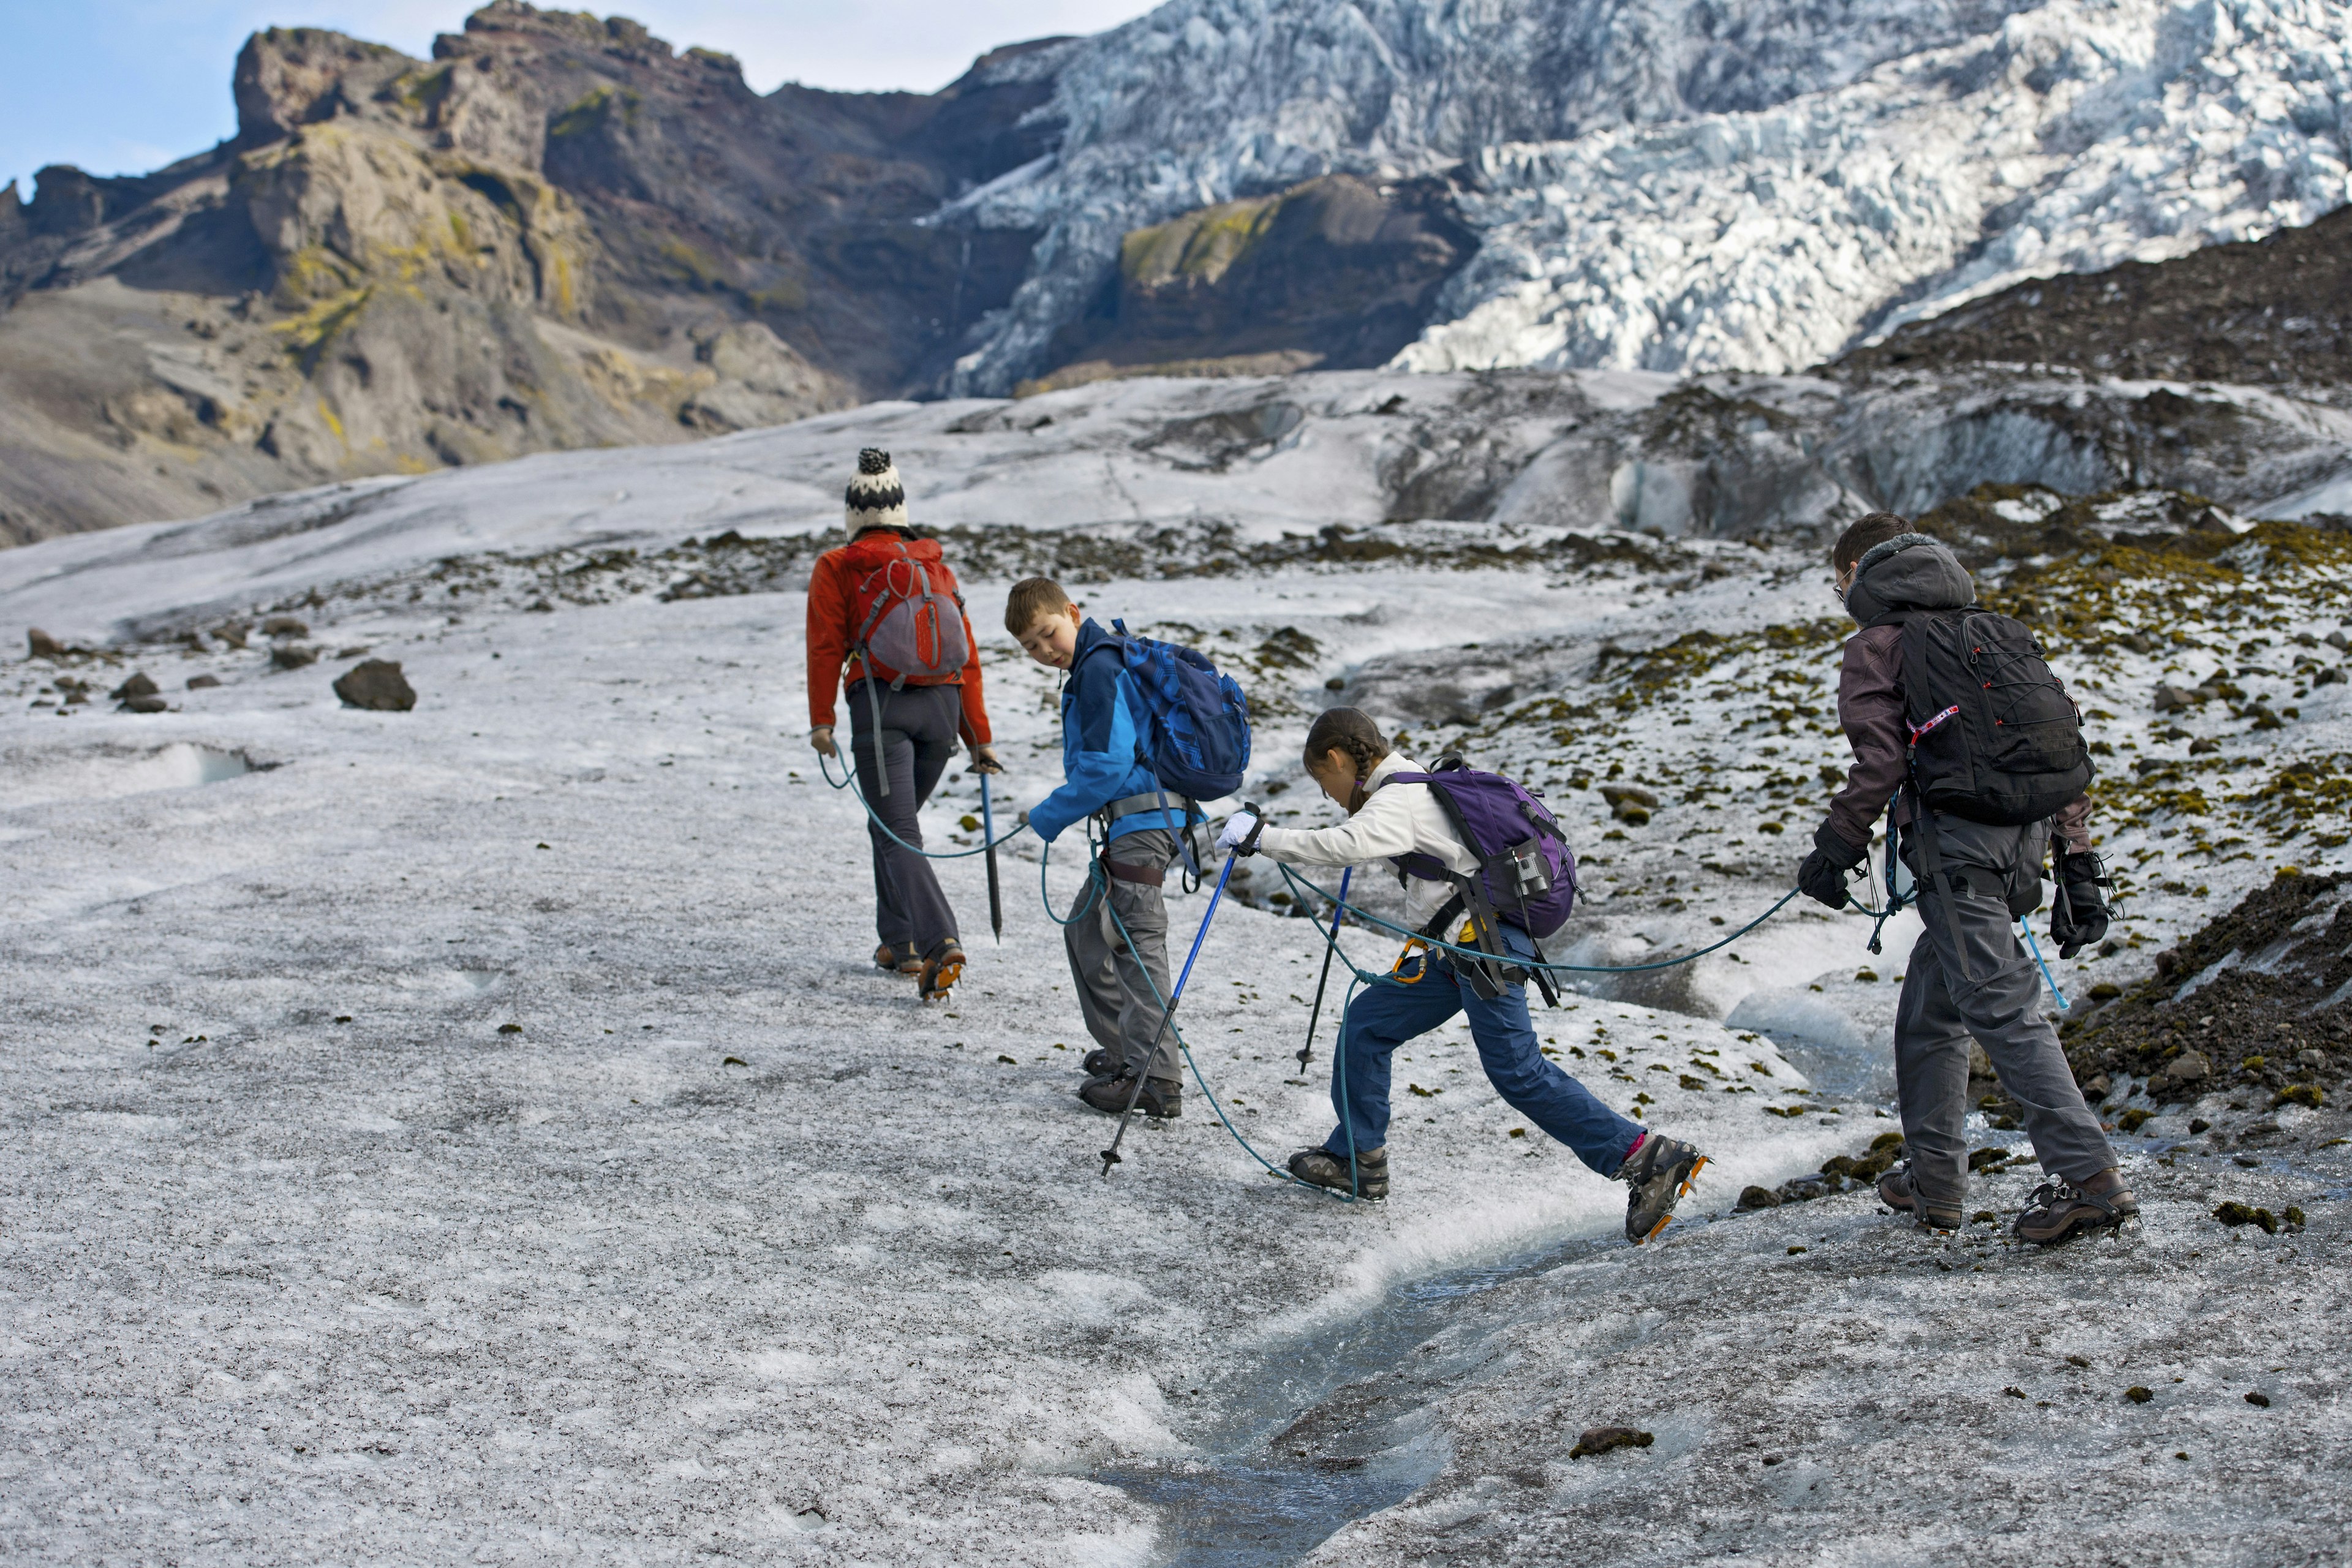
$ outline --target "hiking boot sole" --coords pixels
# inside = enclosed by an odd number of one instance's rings
[[[1695,1189],[1696,1178],[1710,1162],[1710,1157],[1703,1154],[1696,1158],[1677,1189],[1674,1201],[1677,1204],[1689,1195]],[[1662,1216],[1656,1224],[1633,1245],[1639,1246],[1645,1245],[1664,1232],[1677,1217],[1670,1211]]]
[[[2017,1240],[2045,1247],[2058,1246],[2088,1234],[2102,1232],[2119,1233],[2140,1217],[2137,1213],[2118,1216],[2085,1215],[2077,1218],[2058,1233],[2045,1237],[2036,1237],[2011,1231]]]

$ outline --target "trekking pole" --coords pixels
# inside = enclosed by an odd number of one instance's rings
[[[1103,1176],[1107,1179],[1112,1165],[1122,1162],[1118,1150],[1140,1097],[1150,1064],[1160,1047],[1160,1041],[1171,1026],[1175,1011],[1221,900],[1236,857],[1228,855],[1182,969],[1164,1007],[1149,1052],[1136,1071],[1136,1079],[1112,1143],[1101,1152],[1104,1163]]]
[[[1335,901],[1330,935],[1310,1016],[1310,1021],[1305,1043],[1297,1058],[1303,1073],[1310,1061],[1313,1042],[1333,958],[1337,951],[1337,941],[1353,868],[1344,868],[1338,898]]]
[[[992,930],[996,942],[1001,944],[1003,918],[999,868],[995,837],[993,831],[990,774],[982,771],[980,775],[980,793],[984,842],[987,846],[985,858]]]
[[[2018,926],[2061,1012],[2070,1011],[2070,1005],[2058,985],[2041,952],[2030,927],[2023,919],[2020,919]]]

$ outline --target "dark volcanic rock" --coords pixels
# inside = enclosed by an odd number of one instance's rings
[[[2318,1074],[2352,1047],[2352,874],[2310,875],[2284,870],[2174,948],[2158,955],[2155,974],[2088,1017],[2062,1025],[2062,1037],[2079,1081],[2101,1071],[2144,1076],[2151,1097],[2167,1102],[2189,1100],[2216,1089],[2260,1089],[2279,1095]],[[2311,1094],[2292,1094],[2288,1104],[2321,1098],[2315,1088]]]
[[[185,683],[188,689],[194,689],[216,688],[223,684],[217,677],[207,673],[193,677]]]
[[[157,695],[160,689],[152,678],[142,672],[136,672],[109,694],[117,701],[128,701],[133,699]]]
[[[1216,204],[1125,236],[1119,268],[1093,310],[1057,336],[1051,358],[1064,368],[1032,384],[1041,387],[1068,384],[1144,367],[1217,368],[1217,361],[1258,360],[1233,368],[1254,371],[1362,367],[1383,363],[1425,326],[1438,289],[1468,259],[1477,242],[1455,211],[1452,189],[1441,179],[1416,179],[1383,185],[1344,173],[1318,178],[1276,195]]]
[[[389,711],[407,711],[414,708],[417,696],[403,675],[400,662],[370,658],[355,666],[334,682],[333,690],[347,705],[362,709]]]
[[[30,628],[27,633],[28,657],[35,658],[56,658],[63,656],[66,650],[58,642],[40,628]]]
[[[1624,1426],[1603,1426],[1584,1431],[1568,1456],[1572,1459],[1601,1455],[1623,1447],[1649,1447],[1655,1442],[1653,1434]]]
[[[1848,353],[1837,364],[1853,369],[1925,370],[1985,362],[2064,365],[2140,379],[2341,385],[2352,380],[2352,208],[2340,208],[2306,227],[2283,229],[2261,241],[2213,246],[2177,258],[2020,284],[1939,316],[1899,329],[1882,342]]]
[[[316,648],[298,644],[281,644],[271,649],[271,660],[274,668],[283,670],[290,670],[304,668],[317,661],[320,654]]]

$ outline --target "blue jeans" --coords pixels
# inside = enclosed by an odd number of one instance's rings
[[[1494,1001],[1482,1000],[1451,963],[1442,958],[1426,963],[1417,984],[1385,977],[1358,992],[1344,1017],[1331,1097],[1341,1121],[1324,1146],[1342,1160],[1349,1155],[1351,1128],[1357,1153],[1384,1147],[1390,1114],[1391,1058],[1398,1046],[1439,1026],[1459,1013],[1466,1014],[1483,1069],[1504,1100],[1604,1177],[1613,1176],[1645,1129],[1612,1110],[1543,1055],[1529,1016],[1524,984],[1507,985]],[[1522,933],[1506,926],[1506,943],[1515,954],[1532,961],[1535,952]]]

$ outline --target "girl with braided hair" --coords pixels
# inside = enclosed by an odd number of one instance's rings
[[[1357,993],[1343,1019],[1332,1093],[1340,1123],[1320,1146],[1293,1154],[1288,1169],[1302,1181],[1378,1200],[1388,1193],[1391,1058],[1399,1046],[1465,1014],[1483,1068],[1501,1098],[1599,1173],[1630,1185],[1627,1237],[1638,1246],[1663,1230],[1706,1159],[1694,1146],[1647,1130],[1615,1112],[1543,1055],[1528,1010],[1525,969],[1505,971],[1515,977],[1486,996],[1450,955],[1432,952]],[[1272,828],[1244,812],[1226,823],[1219,847],[1297,865],[1339,867],[1388,858],[1402,875],[1404,857],[1429,857],[1464,878],[1478,875],[1481,863],[1465,844],[1433,786],[1395,776],[1423,773],[1421,764],[1391,751],[1375,722],[1360,710],[1339,707],[1319,715],[1306,738],[1304,767],[1325,795],[1349,814],[1347,822],[1315,830]],[[1450,925],[1449,883],[1406,879],[1409,921],[1430,936],[1467,943],[1469,934],[1437,928]],[[1507,923],[1496,933],[1519,963],[1540,962],[1533,941]]]

